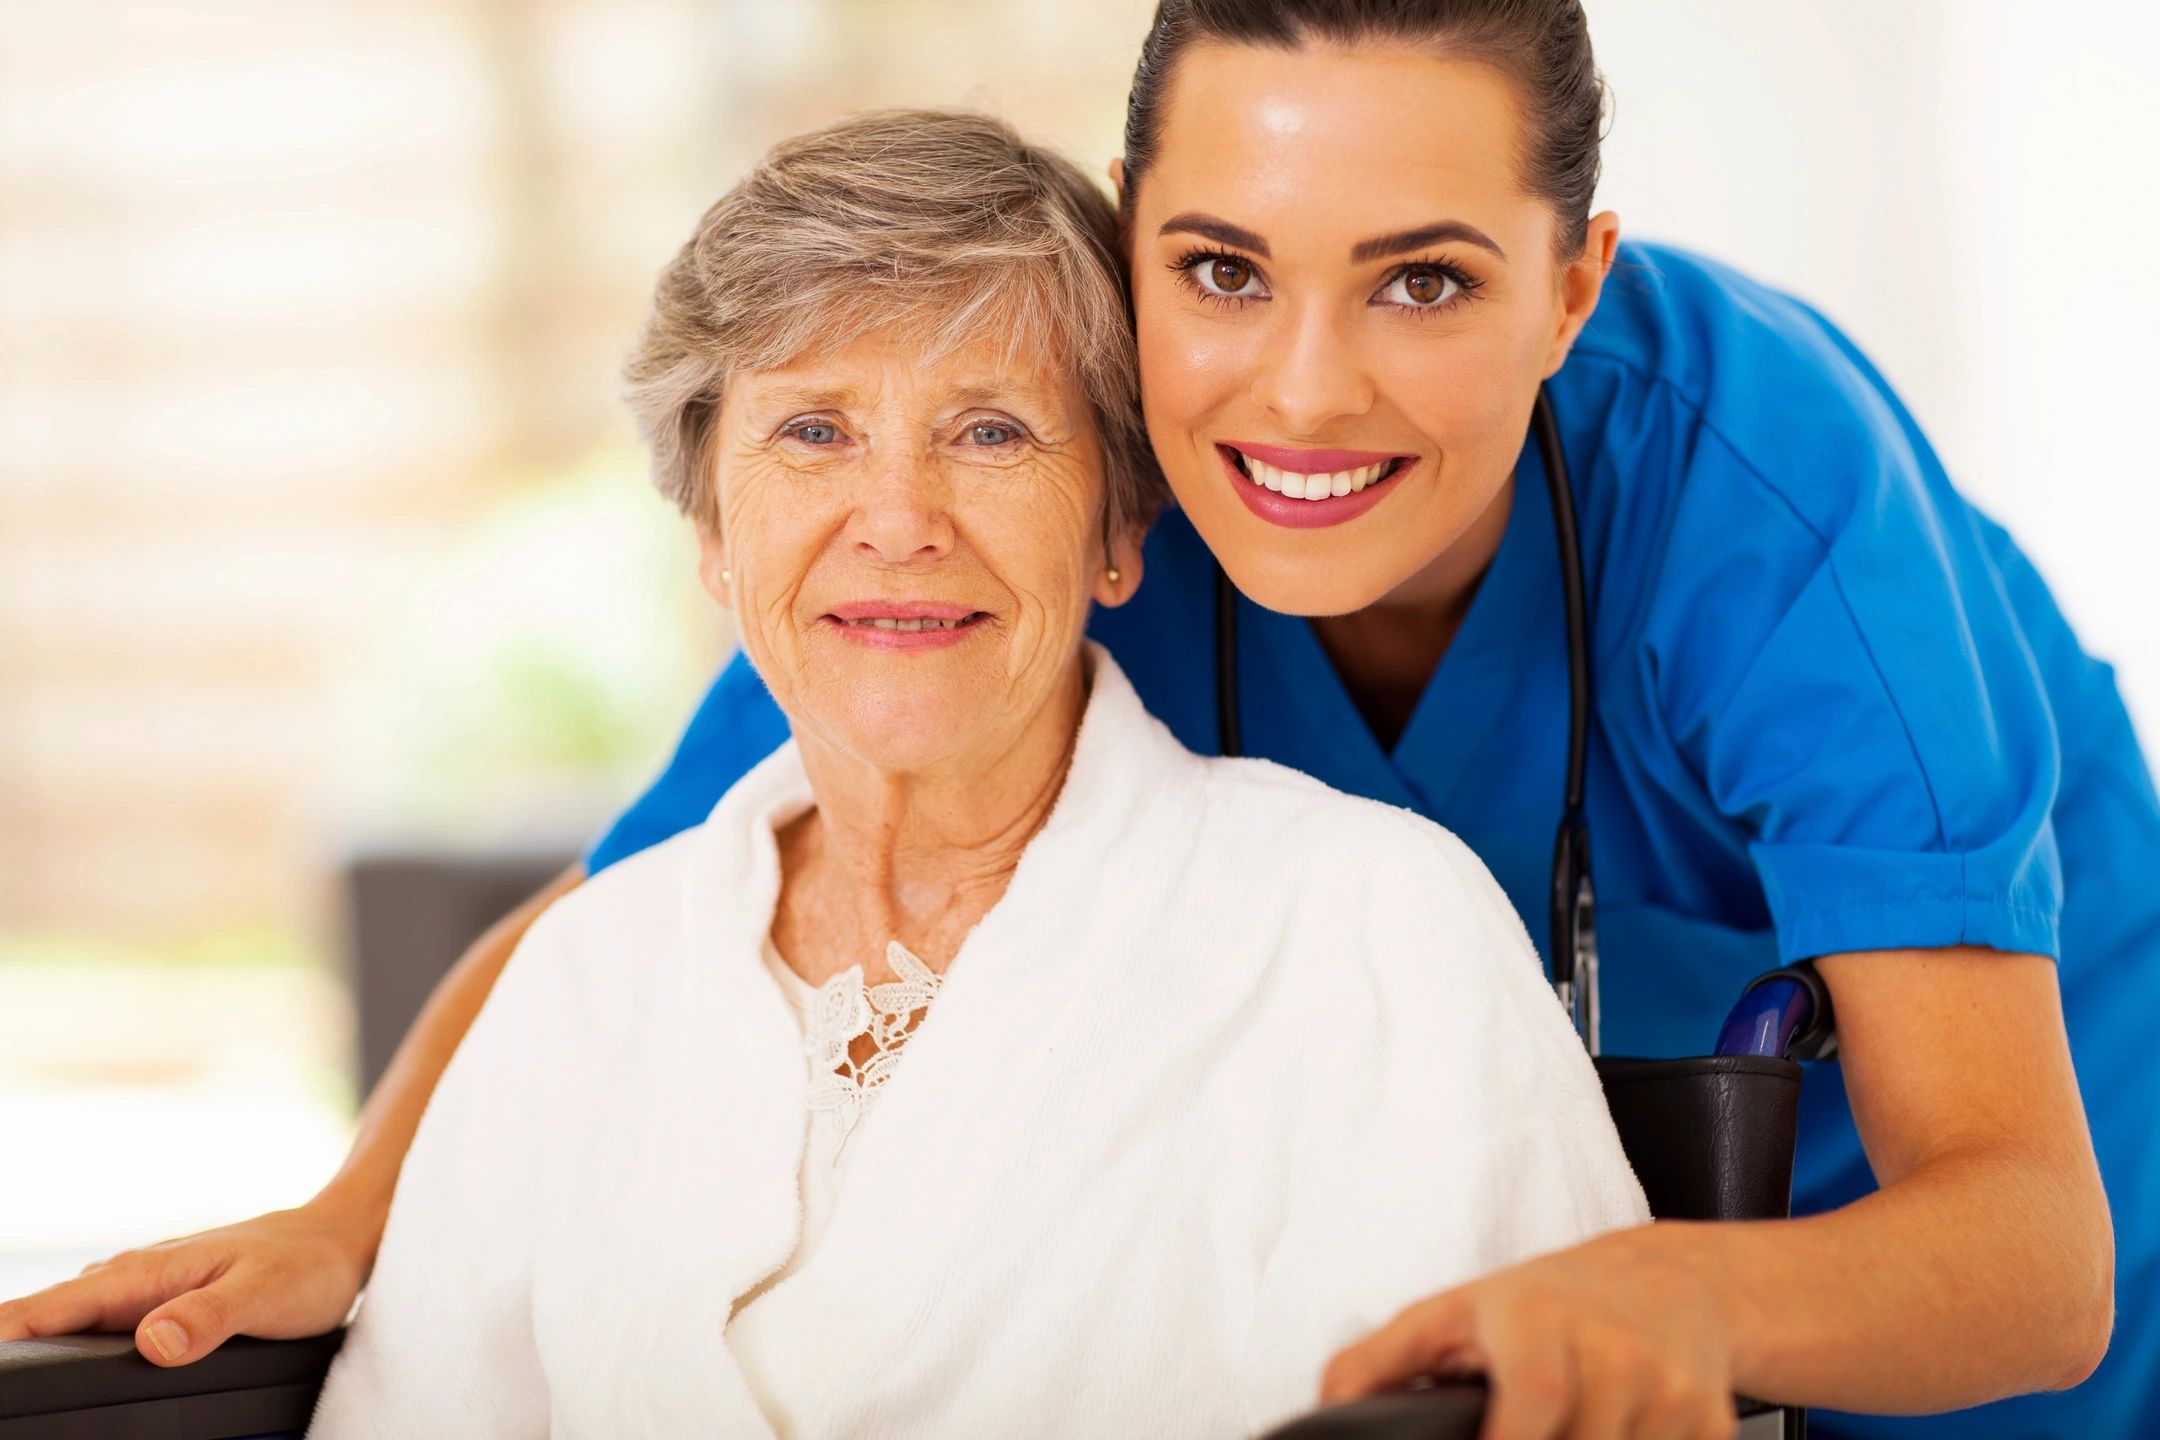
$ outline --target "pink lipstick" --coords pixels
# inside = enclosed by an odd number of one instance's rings
[[[1303,449],[1244,442],[1230,442],[1216,445],[1228,479],[1245,505],[1263,520],[1290,528],[1320,528],[1344,523],[1366,512],[1392,492],[1396,478],[1416,463],[1415,454],[1339,449]]]

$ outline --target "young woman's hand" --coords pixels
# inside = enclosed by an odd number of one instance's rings
[[[180,1365],[199,1359],[236,1334],[283,1340],[325,1333],[344,1322],[375,1261],[396,1176],[435,1085],[523,934],[548,904],[583,881],[582,863],[573,865],[475,941],[436,989],[396,1053],[360,1117],[354,1149],[336,1178],[306,1205],[116,1255],[88,1267],[79,1277],[0,1305],[0,1341],[95,1330],[134,1330],[137,1349],[155,1364]]]
[[[200,1360],[236,1333],[278,1340],[326,1333],[344,1321],[365,1279],[381,1227],[362,1214],[313,1204],[125,1252],[86,1267],[78,1277],[0,1305],[0,1341],[79,1332],[134,1330],[137,1350],[154,1363],[169,1366]]]
[[[1660,1232],[1671,1227],[1653,1226],[1613,1233],[1506,1269],[1410,1306],[1382,1328],[1333,1357],[1323,1377],[1323,1404],[1343,1403],[1427,1375],[1484,1374],[1492,1392],[1482,1440],[1707,1440],[1734,1435],[1732,1320],[1720,1292]]]
[[[2114,1253],[2110,1218],[2072,1067],[2052,960],[1962,947],[1828,956],[1817,961],[1838,1010],[1839,1067],[1879,1190],[1839,1209],[1795,1220],[1657,1224],[1608,1234],[1421,1302],[1335,1358],[1326,1375],[1326,1400],[1356,1398],[1429,1373],[1485,1372],[1495,1386],[1489,1438],[1730,1434],[1729,1409],[1712,1424],[1708,1406],[1732,1387],[1771,1402],[1887,1414],[1929,1414],[2084,1382],[2106,1354],[2113,1314]]]

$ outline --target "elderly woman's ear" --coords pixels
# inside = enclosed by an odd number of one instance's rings
[[[1144,531],[1129,530],[1106,546],[1106,559],[1103,567],[1094,577],[1091,594],[1095,603],[1112,608],[1123,605],[1137,592],[1142,576]]]
[[[726,546],[715,525],[701,520],[694,526],[698,548],[698,573],[701,584],[708,595],[723,608],[732,609],[733,574]]]

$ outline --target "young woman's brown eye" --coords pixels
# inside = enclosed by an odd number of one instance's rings
[[[1402,271],[1383,287],[1381,298],[1390,303],[1413,309],[1436,309],[1461,293],[1464,286],[1447,272],[1429,267],[1412,266]]]
[[[1194,282],[1206,294],[1224,298],[1263,298],[1266,292],[1255,269],[1250,263],[1236,257],[1219,255],[1196,259],[1184,267]]]

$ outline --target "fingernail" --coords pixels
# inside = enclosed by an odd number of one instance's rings
[[[162,1359],[168,1362],[177,1361],[185,1355],[188,1343],[187,1335],[182,1327],[172,1320],[163,1319],[148,1326],[147,1337]]]

